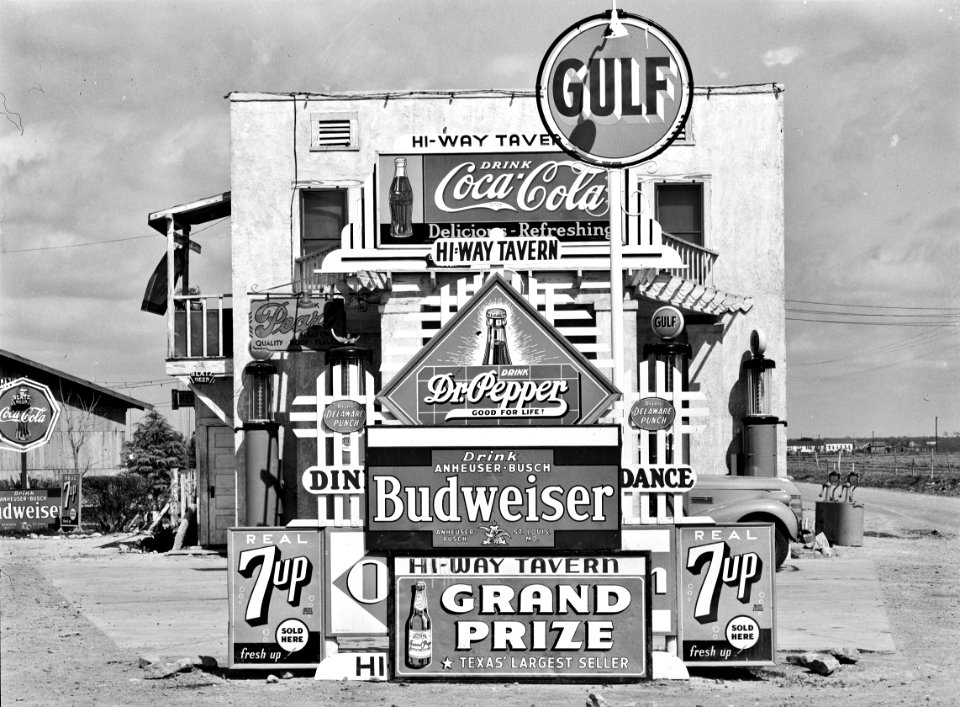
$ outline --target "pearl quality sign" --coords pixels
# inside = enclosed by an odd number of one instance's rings
[[[692,104],[693,82],[689,63],[678,43],[663,28],[639,16],[620,12],[611,22],[611,13],[591,16],[570,27],[554,41],[542,61],[537,80],[537,103],[544,126],[566,152],[588,163],[606,167],[626,167],[651,159],[669,146],[684,127]]]

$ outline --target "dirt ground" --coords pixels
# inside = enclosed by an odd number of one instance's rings
[[[894,654],[863,654],[858,665],[844,665],[830,677],[822,677],[785,662],[785,653],[774,668],[694,671],[689,681],[655,681],[629,685],[540,683],[440,684],[318,682],[308,673],[268,684],[263,673],[237,677],[220,670],[184,672],[162,680],[146,680],[138,662],[139,654],[123,651],[49,581],[61,563],[82,562],[85,556],[112,553],[135,572],[136,561],[151,561],[143,556],[120,555],[115,548],[102,548],[110,538],[67,540],[55,538],[0,539],[0,698],[3,704],[126,705],[187,704],[284,705],[315,704],[390,705],[476,705],[505,707],[594,704],[589,695],[614,707],[668,705],[888,705],[957,704],[960,699],[960,546],[955,527],[939,529],[909,513],[895,511],[866,517],[864,547],[836,549],[878,563],[886,610],[898,652]]]

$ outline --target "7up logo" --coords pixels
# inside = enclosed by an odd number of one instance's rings
[[[255,626],[267,623],[271,597],[274,589],[286,591],[286,601],[292,606],[299,606],[303,589],[311,582],[313,567],[308,557],[300,556],[280,560],[280,550],[276,545],[241,551],[238,558],[238,571],[243,577],[250,578],[255,576],[254,584],[249,596],[244,617],[248,625]]]
[[[694,618],[702,624],[711,623],[717,620],[722,585],[736,587],[736,599],[743,604],[749,603],[753,585],[761,579],[763,562],[755,551],[732,556],[729,545],[725,542],[721,541],[691,548],[687,551],[686,568],[694,574],[705,574],[694,608]]]

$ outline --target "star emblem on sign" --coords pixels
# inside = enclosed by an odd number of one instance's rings
[[[442,665],[442,669],[447,670],[451,670],[452,668],[452,661],[448,658],[450,657],[445,657],[442,662],[441,665]]]

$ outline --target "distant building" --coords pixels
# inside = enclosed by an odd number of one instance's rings
[[[31,478],[58,478],[60,473],[78,471],[93,475],[113,475],[121,472],[122,447],[127,438],[130,409],[145,410],[153,406],[103,386],[41,364],[8,351],[0,350],[0,383],[5,384],[22,376],[47,386],[61,407],[61,415],[49,443],[26,452],[28,473]],[[19,479],[21,471],[21,452],[0,449],[0,479]],[[71,439],[80,445],[75,460]]]
[[[825,439],[827,440],[822,440],[822,451],[825,453],[845,452],[852,453],[854,449],[854,442],[851,440]]]
[[[872,442],[864,446],[864,451],[869,454],[889,454],[891,451],[891,447],[887,444],[876,442]]]

